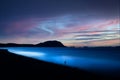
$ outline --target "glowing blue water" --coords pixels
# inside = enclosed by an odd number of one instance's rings
[[[54,63],[59,64],[65,65],[68,66],[75,67],[86,70],[97,71],[101,72],[116,71],[120,68],[120,53],[119,53],[116,51],[111,51],[107,50],[103,51],[99,50],[84,50],[72,48],[41,48],[25,47],[10,47],[6,49],[10,50],[9,51],[14,53],[17,54],[25,56],[30,57],[41,60]]]

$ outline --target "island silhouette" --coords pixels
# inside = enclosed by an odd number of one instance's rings
[[[106,50],[110,49],[108,50],[114,50],[119,51],[120,50],[120,46],[101,46],[91,47],[87,46],[79,47],[75,47],[65,46],[62,42],[55,40],[51,40],[53,41],[47,41],[36,44],[24,44],[10,43],[0,43],[0,47],[61,47],[72,48],[76,48],[88,50],[91,49],[89,50],[94,49],[95,50],[99,49],[103,50],[106,49],[104,50],[108,49]]]
[[[55,40],[51,41],[46,41],[41,43],[35,44],[24,44],[10,43],[5,43],[7,44],[3,43],[0,43],[0,47],[67,47],[65,46],[64,46],[62,42]]]

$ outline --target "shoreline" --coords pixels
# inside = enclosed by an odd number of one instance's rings
[[[108,79],[112,79],[112,77],[98,75],[82,70],[80,70],[76,68],[71,68],[69,67],[56,64],[42,61],[31,58],[26,57],[19,55],[11,53],[8,50],[4,49],[0,49],[0,63],[1,67],[0,68],[0,72],[2,75],[3,76],[9,76],[15,78],[13,77],[26,78],[30,79],[32,78],[41,79],[45,78],[43,79],[58,79],[63,80],[67,79],[74,80],[85,80],[90,79],[95,80]],[[114,76],[113,80],[116,78]]]

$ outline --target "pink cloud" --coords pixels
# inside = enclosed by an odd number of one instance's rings
[[[105,22],[101,23],[97,26],[96,24],[96,26],[101,29],[105,29],[109,27],[110,26],[115,25],[120,23],[118,19],[114,19],[116,20],[109,20]]]
[[[38,19],[36,19],[32,18],[34,19],[30,19],[18,20],[13,22],[13,21],[8,23],[6,27],[8,28],[5,29],[5,33],[8,35],[14,36],[14,35],[18,36],[22,35],[21,36],[28,34],[29,34],[29,30],[30,30],[37,26],[37,24],[42,20]]]
[[[114,25],[119,24],[119,20],[115,19],[117,20],[111,20],[100,22],[96,24],[97,23],[93,24],[91,24],[87,25],[89,24],[85,25],[79,25],[81,24],[72,26],[68,27],[70,26],[68,26],[63,29],[61,29],[55,28],[54,31],[57,37],[59,37],[69,34],[73,32],[77,33],[77,31],[79,35],[79,32],[83,32],[83,33],[83,34],[87,34],[87,33],[84,32],[85,31],[90,31],[88,34],[91,34],[89,35],[99,34],[103,34],[103,33],[99,31],[103,30],[107,30],[110,26],[112,26],[112,28],[115,28],[117,26],[113,26],[111,25]],[[114,29],[110,29],[112,30]]]
[[[112,46],[117,45],[115,46],[120,45],[120,40],[118,39],[112,39],[110,40],[104,40],[98,41],[94,41],[90,43],[89,42],[89,46],[99,46],[97,45],[102,46]]]

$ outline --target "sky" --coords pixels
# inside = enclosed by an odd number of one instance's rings
[[[120,44],[120,22],[119,17],[120,11],[119,6],[120,8],[119,0],[0,0],[0,43],[9,43],[30,44],[35,44],[46,41],[51,40],[56,40],[61,41],[64,45],[69,46],[83,47],[84,46],[119,46]]]

